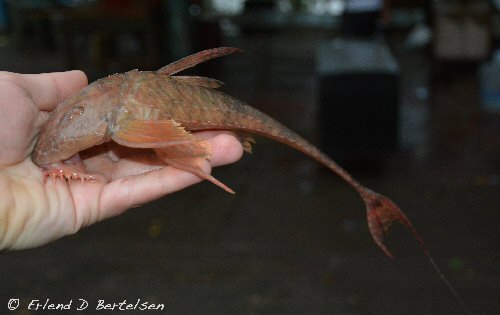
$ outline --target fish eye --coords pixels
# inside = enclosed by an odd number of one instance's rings
[[[84,107],[80,106],[77,106],[73,109],[73,113],[76,115],[80,115],[84,113]]]
[[[62,121],[60,121],[64,124],[66,124],[70,122],[76,117],[82,115],[84,112],[84,107],[79,105],[66,113],[63,117]]]

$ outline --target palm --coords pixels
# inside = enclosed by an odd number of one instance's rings
[[[46,95],[33,93],[30,89],[34,86],[9,75],[0,77],[0,106],[2,113],[0,124],[6,127],[0,134],[0,142],[4,144],[0,153],[0,187],[6,188],[0,192],[3,196],[10,196],[10,202],[6,202],[7,209],[0,208],[10,220],[0,221],[0,235],[12,235],[11,239],[0,239],[0,249],[4,247],[19,248],[34,247],[75,232],[81,228],[106,218],[120,214],[127,209],[181,189],[200,181],[196,176],[167,166],[154,172],[146,172],[163,166],[151,152],[143,150],[131,150],[109,143],[94,148],[84,153],[83,160],[87,170],[99,179],[92,183],[73,182],[69,184],[62,180],[45,179],[39,167],[32,162],[30,156],[36,135],[48,118],[48,112],[58,102],[82,87],[82,81],[66,86],[59,86],[55,98]],[[233,137],[206,132],[199,134],[206,139],[213,151],[212,163],[205,162],[204,169],[236,161],[242,155],[241,144]],[[62,84],[60,79],[51,81]]]

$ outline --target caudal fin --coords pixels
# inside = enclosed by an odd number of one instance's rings
[[[467,314],[473,314],[458,294],[455,289],[449,281],[444,275],[430,254],[424,242],[405,214],[401,211],[397,205],[388,198],[361,186],[358,189],[367,207],[367,218],[370,231],[375,242],[382,250],[384,253],[392,259],[394,258],[383,242],[383,235],[387,233],[388,229],[392,222],[398,221],[411,231],[420,244],[420,246],[429,260],[434,269],[446,285]]]
[[[388,230],[392,222],[397,221],[404,225],[409,230],[410,230],[417,240],[425,254],[428,255],[428,250],[424,242],[413,226],[411,222],[395,203],[388,198],[365,188],[360,192],[367,208],[367,218],[368,224],[372,237],[377,245],[381,248],[384,253],[392,259],[394,258],[391,253],[384,244],[383,239],[384,234],[388,233]]]

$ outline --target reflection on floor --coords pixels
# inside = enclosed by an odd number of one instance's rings
[[[3,253],[0,263],[1,270],[0,303],[5,306],[9,297],[16,297],[24,301],[50,298],[59,303],[82,298],[95,305],[100,298],[110,303],[141,300],[165,304],[169,313],[208,314],[459,314],[461,309],[424,257],[412,237],[401,227],[395,225],[386,241],[397,257],[392,263],[374,245],[367,230],[363,204],[354,191],[335,176],[300,154],[278,144],[259,139],[253,155],[246,155],[240,163],[214,170],[217,177],[237,191],[237,196],[230,196],[211,184],[204,183],[131,211],[122,216],[90,227],[75,235],[34,250]],[[406,51],[396,42],[392,48],[401,68],[401,149],[377,176],[360,174],[359,180],[394,199],[409,216],[428,244],[436,260],[467,304],[477,313],[495,313],[500,309],[500,249],[499,245],[500,125],[500,116],[481,112],[479,108],[476,70],[470,68],[451,71],[431,71],[431,63],[423,52]],[[314,66],[314,48],[319,39],[309,35],[303,37],[251,38],[232,39],[225,43],[247,49],[245,54],[226,58],[220,76],[226,83],[225,91],[268,113],[315,143],[318,139],[315,118],[317,111]],[[64,69],[63,63],[57,54],[34,53],[5,47],[0,52],[0,69],[34,73]]]

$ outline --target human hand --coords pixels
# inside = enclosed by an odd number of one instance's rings
[[[73,181],[69,183],[60,179],[45,179],[39,167],[32,162],[30,155],[38,133],[48,118],[50,113],[58,103],[87,85],[87,78],[82,71],[36,74],[18,74],[0,71],[0,142],[2,146],[0,153],[0,249],[21,249],[39,246],[51,241],[76,232],[83,227],[120,214],[128,209],[148,202],[202,181],[198,176],[168,166],[164,167],[155,156],[148,151],[126,149],[113,143],[109,143],[92,148],[82,156],[84,164],[89,172],[97,172],[99,180],[94,182],[83,182]],[[214,167],[234,162],[241,157],[243,151],[240,142],[230,134],[218,132],[198,132],[198,136],[204,139],[210,148],[212,154],[209,162],[205,161],[201,168],[208,172]]]

